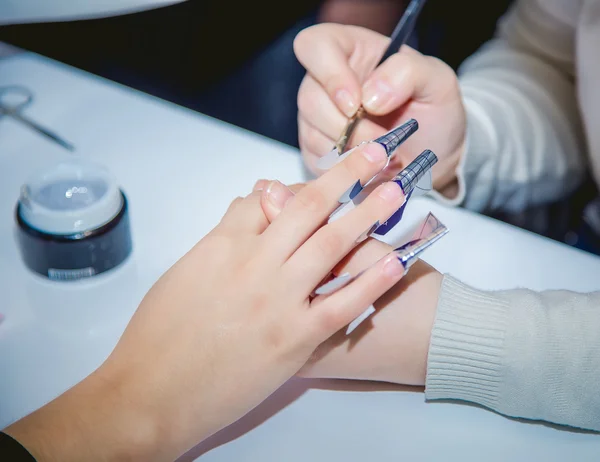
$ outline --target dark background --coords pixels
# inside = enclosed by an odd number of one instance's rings
[[[298,148],[296,95],[305,71],[294,57],[292,46],[294,37],[302,29],[318,22],[322,1],[316,0],[277,2],[189,0],[181,4],[149,11],[105,19],[42,24],[17,25],[0,28],[0,40],[31,50],[279,141]],[[439,57],[455,69],[484,42],[492,37],[498,19],[510,5],[511,0],[429,0],[424,8],[410,44],[427,54]],[[583,206],[597,194],[591,179],[572,197],[558,203],[532,209],[518,215],[494,215],[499,219],[599,254],[600,242],[582,223]],[[346,0],[352,1],[391,1],[387,0]]]
[[[139,13],[104,19],[58,23],[18,25],[0,28],[0,40],[34,51],[256,132],[297,147],[296,96],[304,71],[293,55],[292,42],[298,31],[316,23],[322,1],[312,0],[278,2],[190,0],[177,5]],[[504,12],[510,2],[506,0],[465,1],[429,0],[423,10],[417,28],[418,42],[413,41],[422,52],[440,57],[455,68],[483,42],[492,36],[497,18]]]

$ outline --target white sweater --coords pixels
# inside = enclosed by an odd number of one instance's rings
[[[468,117],[468,147],[459,170],[460,194],[453,202],[477,211],[492,210],[520,211],[527,206],[549,202],[565,196],[579,185],[589,164],[596,179],[600,181],[600,2],[596,0],[517,0],[507,14],[499,21],[497,36],[466,61],[459,70],[459,77]]]
[[[497,36],[466,61],[458,72],[468,117],[468,144],[459,172],[459,196],[450,203],[476,210],[496,210],[519,211],[527,206],[556,200],[576,188],[588,168],[600,185],[600,0],[517,0],[499,24]],[[566,291],[535,292],[526,290],[486,292],[473,289],[446,275],[442,288],[429,351],[426,391],[427,399],[456,399],[474,402],[511,416],[545,421],[600,431],[600,294],[578,294]]]

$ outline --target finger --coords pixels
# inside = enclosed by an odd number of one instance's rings
[[[287,186],[283,185],[283,189],[281,193],[277,192],[280,186],[267,187],[263,193],[261,200],[261,205],[266,216],[269,222],[273,221],[285,206],[289,200],[307,185],[304,183],[298,183]],[[275,195],[272,191],[276,191]]]
[[[338,137],[348,120],[348,116],[340,112],[335,103],[330,97],[325,89],[315,80],[311,76],[307,76],[303,80],[299,90],[297,100],[299,115],[325,135],[332,139],[325,151],[321,151],[324,153],[331,149],[335,139]]]
[[[257,191],[263,191],[268,186],[269,180],[263,179],[261,179],[257,181],[253,187],[252,191],[254,192]]]
[[[288,204],[263,234],[268,245],[265,249],[264,255],[275,259],[280,263],[288,259],[323,223],[336,208],[342,195],[355,186],[358,181],[363,185],[385,167],[387,160],[386,152],[382,145],[375,143],[368,143],[357,148],[342,162],[336,165],[319,178],[311,182],[290,200]]]
[[[443,97],[447,92],[447,88],[455,83],[456,79],[452,69],[438,59],[423,55],[405,44],[399,52],[391,56],[375,70],[362,87],[362,104],[369,113],[375,115],[384,115],[404,105],[410,100],[416,100],[422,102],[429,102],[434,101],[436,97]]]
[[[353,321],[400,280],[405,272],[405,268],[395,255],[393,254],[383,258],[349,285],[329,296],[322,296],[315,298],[311,304],[316,321],[319,336],[324,340]]]
[[[295,194],[296,194],[302,190],[306,185],[308,183],[297,183],[289,185],[288,184],[288,188]]]
[[[294,192],[289,188],[278,181],[273,181],[268,183],[267,187],[262,191],[261,198],[261,206],[268,222],[271,223],[279,214],[283,209],[289,200],[294,196]]]
[[[303,118],[299,118],[299,134],[300,146],[305,163],[308,168],[315,176],[320,176],[326,171],[318,166],[319,159],[332,151],[335,143]],[[350,139],[349,144],[350,148],[355,147],[364,141],[375,139],[388,131],[384,128],[368,120],[361,120]]]
[[[305,157],[310,156],[310,158],[318,159],[332,150],[335,144],[334,140],[328,137],[319,129],[308,122],[303,116],[299,115],[298,120],[298,125],[299,145],[302,152]]]
[[[344,39],[347,35],[347,29],[331,24],[310,27],[300,32],[294,40],[294,51],[297,58],[311,76],[313,76],[326,91],[330,98],[344,115],[350,117],[356,112],[360,103],[361,95],[359,81],[354,71],[350,66],[349,59],[354,49],[354,40]]]
[[[345,215],[320,229],[301,247],[292,256],[284,266],[289,275],[298,289],[310,294],[315,288],[350,251],[381,223],[385,222],[393,213],[401,207],[405,200],[402,190],[396,182],[388,182],[378,187],[356,208]]]
[[[300,142],[305,141],[308,149],[321,157],[329,152],[341,134],[349,119],[342,116],[332,105],[324,89],[318,87],[302,96],[299,92],[298,102],[299,114],[306,126],[306,140],[303,139],[303,132],[299,133]],[[373,139],[388,131],[376,123],[366,118],[362,118],[356,127],[349,142],[349,146],[355,146],[364,141]],[[323,142],[318,143],[320,137],[308,131],[309,127],[315,130],[327,139],[327,145]],[[312,84],[307,83],[308,88]],[[312,143],[312,137],[316,137]],[[301,129],[299,120],[299,130]]]
[[[236,198],[232,203],[221,221],[220,226],[224,232],[239,233],[261,234],[268,226],[269,222],[261,206],[261,191],[255,191],[244,198]]]
[[[393,246],[373,238],[366,240],[355,248],[337,265],[333,268],[332,273],[337,276],[346,273],[354,276],[372,265],[394,249]]]

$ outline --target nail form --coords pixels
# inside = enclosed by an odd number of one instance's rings
[[[415,119],[411,119],[390,131],[384,135],[372,141],[380,144],[385,148],[388,158],[392,156],[396,149],[418,130],[419,126]],[[338,163],[342,161],[357,147],[365,143],[362,143],[348,151],[341,153],[337,146],[331,151],[317,161],[316,166],[321,170],[328,170]]]
[[[426,174],[430,174],[431,168],[437,163],[438,159],[436,155],[430,150],[425,150],[419,156],[397,175],[392,180],[400,186],[406,198],[404,203],[393,215],[374,232],[375,235],[383,236],[393,229],[400,221],[407,204],[415,189],[420,189],[425,190],[425,188],[419,188],[419,184]]]
[[[391,253],[395,254],[404,267],[406,273],[419,256],[423,252],[436,242],[448,232],[447,227],[433,214],[429,213],[424,221],[417,228],[413,236],[408,242],[397,248]],[[316,290],[316,294],[330,294],[340,289],[358,278],[365,272],[376,264],[376,263],[361,271],[356,276],[352,277],[347,272],[323,285]]]
[[[380,225],[380,223],[378,219],[372,226],[359,236],[359,237],[356,242],[361,243],[370,237],[373,233]]]

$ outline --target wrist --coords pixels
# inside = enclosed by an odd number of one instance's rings
[[[387,337],[392,346],[393,356],[382,369],[383,375],[377,380],[382,380],[405,385],[425,386],[429,348],[443,277],[440,273],[426,263],[419,261],[413,266],[408,274],[401,283],[382,297],[375,305],[382,315],[387,315],[385,319],[378,320],[383,329],[385,325],[392,326],[380,334]]]
[[[51,462],[57,461],[64,462],[87,460],[156,460],[158,445],[160,438],[158,422],[132,402],[124,398],[119,385],[103,376],[103,370],[98,370],[68,391],[46,405],[5,429],[5,432],[21,443],[38,461]]]
[[[406,385],[424,386],[426,375],[428,350],[437,306],[438,296],[443,278],[441,274],[422,261],[417,261],[405,277],[374,304],[377,312],[362,323],[348,337],[343,329],[319,347],[308,364],[300,371],[300,375],[307,377],[332,378],[390,382]]]

